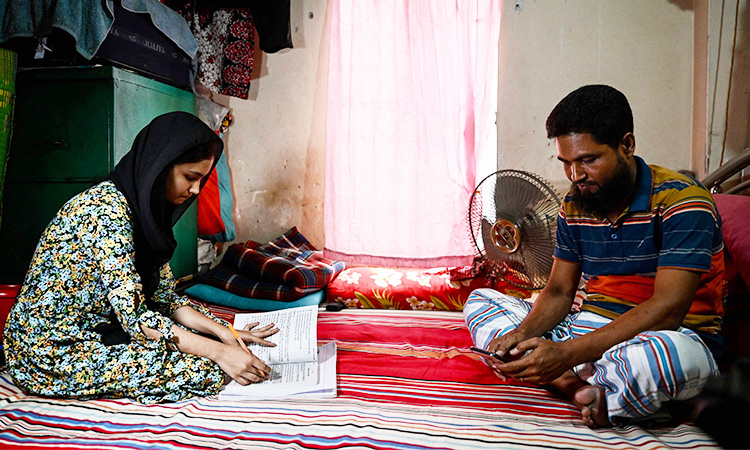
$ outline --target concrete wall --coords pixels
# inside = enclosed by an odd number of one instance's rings
[[[293,0],[291,14],[293,49],[285,49],[271,55],[257,51],[249,98],[245,100],[234,98],[214,98],[217,102],[230,106],[236,119],[226,136],[227,152],[235,196],[235,216],[237,228],[237,242],[251,239],[261,242],[270,241],[295,225],[314,245],[323,247],[323,191],[325,128],[325,109],[327,62],[326,0]]]
[[[568,186],[543,125],[550,110],[565,94],[584,84],[607,83],[626,93],[634,110],[637,153],[650,162],[675,169],[692,169],[704,159],[703,142],[693,143],[693,122],[705,123],[712,112],[721,110],[721,99],[710,102],[693,96],[694,69],[712,85],[711,72],[728,72],[726,49],[723,58],[725,66],[718,65],[717,28],[725,35],[734,24],[734,10],[728,10],[723,16],[717,13],[718,0],[686,0],[504,0],[501,30],[498,105],[498,167],[528,170],[545,177],[561,191]],[[323,246],[323,195],[327,50],[326,0],[296,0],[292,2],[293,49],[271,54],[258,53],[249,100],[224,98],[235,114],[235,123],[227,135],[228,153],[237,203],[237,240],[270,240],[295,225],[318,247]],[[740,44],[735,45],[734,82],[731,88],[742,94],[730,106],[734,112],[729,136],[733,148],[747,146],[748,84],[746,57],[737,52],[747,52],[747,0],[740,0]],[[706,36],[701,67],[694,66],[694,45]],[[699,17],[707,30],[694,32],[695,10],[703,11]],[[720,73],[716,91],[728,91]],[[694,107],[694,102],[707,108],[705,112]],[[726,48],[729,37],[725,36],[721,48]]]
[[[556,103],[569,92],[585,84],[609,84],[622,91],[628,98],[634,113],[636,153],[649,162],[675,169],[689,169],[691,154],[693,23],[692,2],[660,0],[571,0],[565,1],[520,0],[504,2],[501,28],[498,115],[498,167],[528,170],[539,174],[562,190],[569,184],[556,157],[554,144],[546,138],[545,120]]]

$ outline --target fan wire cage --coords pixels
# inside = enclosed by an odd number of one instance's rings
[[[534,290],[544,288],[551,272],[556,234],[556,228],[560,199],[548,182],[532,173],[518,170],[501,170],[486,177],[477,186],[471,197],[469,205],[468,222],[473,243],[479,260],[486,263],[489,278],[498,277],[518,287]]]

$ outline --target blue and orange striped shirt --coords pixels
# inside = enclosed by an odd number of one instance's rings
[[[650,166],[636,156],[637,168],[636,193],[630,206],[615,222],[591,216],[570,199],[570,192],[565,198],[558,217],[557,240],[554,256],[563,260],[580,263],[588,294],[582,308],[613,318],[652,296],[657,268],[678,268],[702,273],[694,301],[684,321],[685,326],[701,332],[716,333],[721,329],[724,266],[721,221],[710,193],[699,183],[692,178],[658,166]]]

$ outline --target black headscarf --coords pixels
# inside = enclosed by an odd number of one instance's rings
[[[211,171],[215,166],[223,148],[223,143],[216,133],[195,116],[185,112],[172,112],[157,117],[138,133],[131,149],[119,162],[109,177],[126,197],[134,217],[135,268],[141,278],[145,300],[148,305],[159,281],[159,270],[172,256],[177,244],[173,234],[173,226],[197,197],[193,196],[180,205],[173,205],[166,198],[166,182],[169,169],[174,161],[188,151],[199,146],[215,146],[217,151]],[[201,181],[201,190],[208,177]]]

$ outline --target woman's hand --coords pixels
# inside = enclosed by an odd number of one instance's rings
[[[270,374],[271,368],[250,352],[242,348],[227,327],[220,327],[228,332],[231,337],[231,342],[221,342],[192,332],[173,324],[170,330],[173,334],[172,341],[181,352],[187,353],[208,358],[217,364],[228,375],[239,383],[244,385],[255,382],[266,380]],[[158,331],[142,325],[140,326],[147,337],[154,339],[161,339],[163,335]],[[261,332],[261,334],[271,332],[271,329]],[[262,342],[262,338],[257,338]]]
[[[244,342],[251,342],[267,346],[275,346],[277,344],[264,339],[275,334],[280,330],[272,323],[256,329],[259,324],[260,323],[256,322],[247,324],[242,330],[236,330]]]
[[[270,376],[271,368],[266,363],[253,355],[245,352],[239,345],[222,345],[222,351],[216,357],[211,359],[218,364],[225,373],[240,384],[243,385],[264,381]]]
[[[265,340],[265,338],[275,334],[280,330],[272,323],[256,329],[259,323],[255,322],[247,325],[241,330],[236,330],[239,337],[246,343],[254,343],[271,347],[276,346],[275,343]],[[218,337],[226,344],[240,346],[234,335],[228,327],[225,327],[225,329]]]

